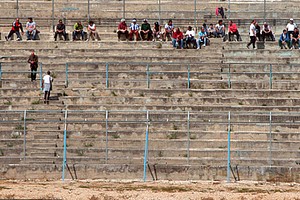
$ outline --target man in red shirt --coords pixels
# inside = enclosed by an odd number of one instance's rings
[[[17,19],[12,23],[12,28],[7,37],[6,35],[5,38],[7,41],[11,39],[11,37],[15,32],[17,36],[17,40],[19,41],[21,40],[20,29],[22,33],[23,36],[24,33],[23,28],[21,22],[19,22],[19,18],[15,18]]]
[[[173,31],[172,39],[172,43],[174,48],[175,48],[179,47],[177,46],[180,45],[179,48],[182,49],[183,49],[183,34],[180,30],[179,28],[176,28],[174,32]]]
[[[129,33],[127,29],[127,25],[126,24],[125,19],[121,19],[121,21],[119,25],[118,26],[118,32],[117,30],[118,37],[118,41],[120,41],[121,34],[125,34],[126,40],[128,40]]]
[[[235,23],[234,24],[232,20],[230,20],[229,23],[228,31],[229,41],[232,41],[233,40],[233,36],[236,35],[237,39],[237,41],[241,41],[240,35],[238,29],[237,30],[237,25]]]

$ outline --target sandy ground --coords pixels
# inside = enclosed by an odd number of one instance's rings
[[[182,200],[233,200],[237,199],[244,200],[260,200],[264,199],[269,200],[300,200],[300,185],[295,183],[274,183],[246,182],[232,183],[228,184],[224,182],[171,182],[167,181],[147,182],[132,182],[96,181],[92,180],[78,181],[72,181],[68,180],[63,183],[62,181],[0,181],[0,199],[66,199],[109,200]]]

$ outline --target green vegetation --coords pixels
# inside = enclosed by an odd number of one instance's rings
[[[112,138],[117,139],[121,137],[117,134],[112,134]]]
[[[86,147],[93,147],[94,144],[91,142],[85,142],[84,145]]]
[[[12,102],[10,101],[6,101],[8,102],[4,102],[4,105],[12,105]]]
[[[117,96],[117,94],[113,91],[111,93],[113,96]]]
[[[76,152],[77,155],[80,156],[84,156],[84,151],[79,149],[77,149]]]
[[[31,104],[33,105],[40,104],[40,100],[35,100],[37,101],[33,101]]]
[[[4,156],[4,153],[2,149],[0,149],[0,156]]]
[[[15,130],[24,130],[24,126],[23,126],[19,124],[19,126],[18,124],[15,128]]]
[[[167,138],[170,139],[178,139],[177,133],[174,133],[167,135]]]

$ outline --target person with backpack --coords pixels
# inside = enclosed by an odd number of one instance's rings
[[[21,40],[21,36],[20,31],[21,30],[23,36],[24,32],[23,29],[22,24],[19,20],[19,18],[15,18],[17,19],[12,23],[12,27],[8,35],[9,36],[5,36],[6,41],[11,40],[11,36],[15,33],[17,36],[17,41],[20,41]]]

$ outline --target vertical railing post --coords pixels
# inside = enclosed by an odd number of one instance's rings
[[[270,64],[270,70],[269,75],[270,73],[269,77],[270,75],[269,82],[269,89],[272,89],[272,83],[273,75],[272,68],[272,64]]]
[[[26,120],[27,110],[25,110],[24,113],[24,118],[23,116],[24,120],[24,128],[23,132],[24,136],[24,145],[23,149],[24,155],[24,160],[26,160]]]
[[[54,0],[52,0],[52,29],[53,33],[55,30],[54,17]]]
[[[188,137],[187,146],[187,162],[189,165],[190,159],[190,111],[188,111],[187,120],[187,133]]]
[[[106,110],[106,139],[105,154],[105,162],[107,165],[108,155],[108,110]]]
[[[88,0],[88,23],[90,20],[90,0]]]
[[[149,134],[148,136],[149,132],[149,112],[147,109],[147,115],[146,130],[145,144],[144,159],[144,163],[143,178],[144,183],[146,180],[147,165],[148,159],[148,142]]]
[[[43,76],[42,78],[43,75],[42,73],[43,73],[42,65],[43,67],[42,63],[38,64],[40,65],[40,90],[42,91],[43,90],[42,85]]]
[[[230,0],[228,0],[228,19],[230,19],[231,9],[230,8],[230,4],[231,6]]]
[[[272,166],[272,112],[270,112],[269,115],[269,165]]]
[[[231,86],[231,71],[230,64],[228,64],[228,87],[230,90]]]
[[[159,14],[159,24],[161,24],[161,0],[158,0],[158,4]]]
[[[70,64],[66,63],[66,67],[65,71],[66,75],[66,81],[65,86],[67,89],[68,85],[68,78],[69,80],[68,75],[69,71],[68,67],[69,69],[69,65]]]
[[[190,63],[188,66],[188,79],[187,88],[190,89]]]
[[[2,79],[2,63],[0,61],[0,82]]]
[[[147,64],[146,69],[147,81],[146,79],[147,83],[147,87],[149,90],[150,86],[150,73],[149,64]]]
[[[123,0],[123,17],[125,20],[126,15],[125,17],[125,0]]]
[[[63,157],[62,172],[62,181],[64,181],[65,177],[65,169],[67,161],[66,153],[67,149],[67,140],[66,142],[67,138],[67,110],[65,110],[65,117],[64,132],[63,150]]]
[[[196,14],[197,10],[196,12],[196,0],[194,0],[194,29],[196,26],[196,16],[197,18]]]
[[[266,20],[266,0],[264,0],[264,23]]]
[[[16,0],[16,5],[17,3],[16,8],[16,16],[18,19],[19,15],[19,2],[20,1]]]
[[[231,134],[231,127],[230,123],[231,119],[231,114],[229,110],[228,115],[228,140],[227,151],[228,149],[227,154],[228,152],[227,157],[227,183],[231,182],[230,181],[230,163],[231,157],[230,153],[231,149],[231,140],[230,142]]]
[[[109,63],[106,63],[106,89],[108,89],[109,85]]]

